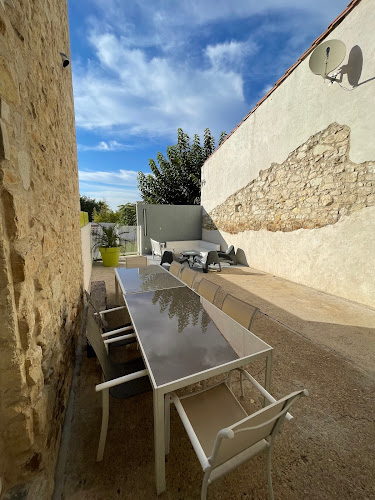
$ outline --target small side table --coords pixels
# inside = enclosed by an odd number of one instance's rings
[[[194,250],[188,250],[186,251],[182,251],[180,252],[182,256],[187,258],[188,260],[189,267],[192,267],[194,263],[194,257],[201,255],[199,254],[201,253]]]

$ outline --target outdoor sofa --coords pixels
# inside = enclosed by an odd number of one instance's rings
[[[206,254],[208,252],[213,250],[216,251],[220,251],[220,245],[202,240],[177,240],[173,241],[166,241],[166,245],[165,249],[171,251],[175,254],[181,253],[181,251],[185,251],[194,250],[200,253]]]

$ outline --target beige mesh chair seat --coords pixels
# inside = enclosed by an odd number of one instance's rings
[[[183,268],[179,276],[179,279],[185,283],[185,284],[191,288],[193,287],[193,284],[198,275],[198,273],[187,267],[183,267]]]
[[[218,285],[208,280],[204,279],[202,279],[199,283],[197,290],[198,294],[213,304],[217,293],[221,287]]]
[[[273,500],[273,494],[271,472],[271,453],[275,438],[285,418],[289,420],[293,417],[288,412],[290,406],[300,397],[308,394],[307,390],[299,390],[277,401],[252,377],[244,369],[238,369],[241,375],[241,392],[243,396],[242,379],[249,380],[265,397],[270,404],[249,416],[231,390],[231,384],[232,370],[225,381],[203,390],[180,398],[174,393],[167,394],[165,399],[166,425],[166,452],[169,453],[169,408],[170,402],[174,403],[200,462],[204,473],[201,494],[201,500],[206,499],[208,485],[217,479],[263,451],[267,451],[267,474],[269,494],[269,498]]]
[[[252,305],[237,298],[230,294],[227,294],[224,299],[221,309],[225,313],[246,328],[250,330],[255,316],[259,309]]]
[[[183,265],[175,261],[173,261],[170,266],[169,271],[171,273],[175,276],[178,277],[184,267]]]

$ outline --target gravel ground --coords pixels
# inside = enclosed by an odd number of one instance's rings
[[[281,397],[299,388],[307,388],[310,396],[299,400],[293,408],[294,420],[285,425],[275,444],[273,456],[273,478],[275,498],[320,500],[345,499],[375,499],[374,366],[371,361],[374,354],[375,312],[371,309],[246,268],[239,267],[203,276],[218,283],[225,289],[258,306],[283,325],[262,314],[256,317],[253,327],[254,333],[274,347],[272,392],[275,397]],[[199,499],[203,473],[176,411],[171,411],[171,447],[166,464],[167,491],[158,498],[155,492],[153,437],[152,394],[147,393],[126,401],[110,400],[110,420],[104,459],[100,464],[95,461],[101,418],[101,400],[94,387],[101,377],[95,358],[87,358],[84,350],[73,388],[73,420],[67,419],[56,477],[55,499],[104,499]],[[267,499],[266,463],[265,456],[258,456],[208,487],[208,499]],[[97,264],[93,270],[93,280],[105,279],[107,285],[109,305],[114,303],[114,271]],[[243,404],[250,412],[259,407],[260,399],[256,393],[247,388]],[[264,362],[257,362],[247,368],[259,381],[264,380]],[[127,350],[126,356],[138,354]],[[86,343],[81,339],[83,350]]]

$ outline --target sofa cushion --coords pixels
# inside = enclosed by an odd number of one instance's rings
[[[212,250],[219,251],[220,249],[220,245],[202,240],[177,240],[173,241],[166,241],[166,248],[170,250],[175,253],[179,253],[182,251],[195,250],[201,253],[204,253]]]

